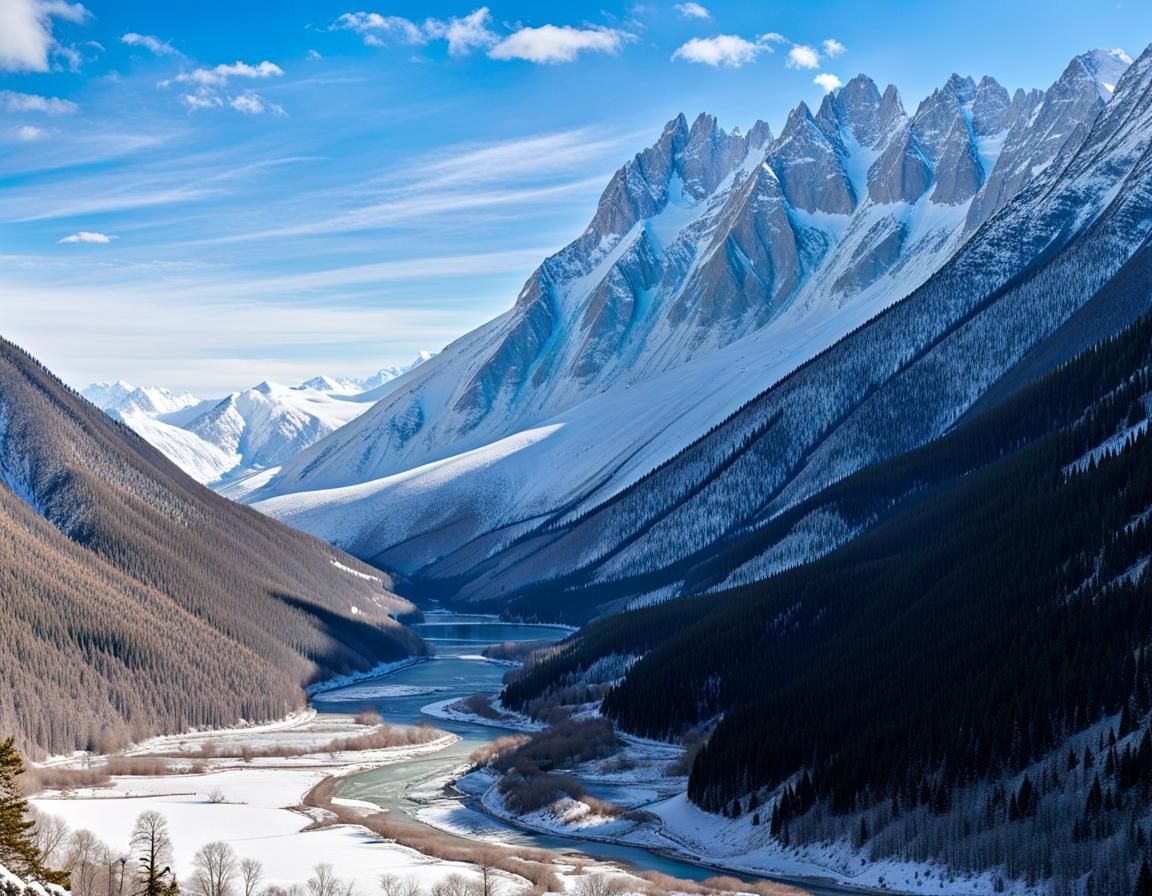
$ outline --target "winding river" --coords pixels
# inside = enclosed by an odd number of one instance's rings
[[[420,711],[424,706],[481,692],[499,692],[507,666],[485,660],[479,653],[488,645],[505,642],[556,641],[570,634],[569,628],[504,623],[492,617],[441,613],[429,614],[425,623],[413,627],[436,649],[435,659],[395,671],[388,675],[317,696],[312,703],[318,711],[329,713],[354,713],[373,705],[388,723],[409,724],[432,721],[437,727],[459,735],[460,741],[444,751],[351,776],[343,784],[337,796],[373,803],[423,825],[430,814],[435,816],[437,830],[451,829],[458,836],[575,853],[689,880],[704,880],[718,871],[642,848],[531,832],[510,825],[485,813],[474,796],[446,794],[442,784],[466,763],[471,752],[506,732],[490,726],[452,720],[430,719]],[[788,881],[815,896],[844,896],[846,888]],[[595,794],[607,799],[612,794]]]

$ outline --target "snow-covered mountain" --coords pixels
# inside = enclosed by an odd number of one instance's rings
[[[91,384],[82,391],[82,395],[98,407],[107,411],[115,411],[118,415],[139,413],[151,416],[174,413],[200,404],[203,400],[190,393],[174,393],[164,388],[151,386],[138,387],[122,381]]]
[[[236,495],[245,491],[235,481],[276,466],[364,413],[388,388],[390,383],[432,356],[422,352],[410,366],[385,368],[364,379],[317,377],[293,387],[267,382],[216,400],[204,400],[188,393],[176,394],[156,386],[137,387],[125,382],[97,383],[81,391],[84,397],[137,432],[197,481],[229,488]]]
[[[778,138],[759,122],[746,135],[725,132],[711,116],[672,120],[655,143],[616,173],[585,233],[535,271],[509,312],[459,340],[400,383],[366,415],[291,460],[253,498],[260,508],[352,550],[413,573],[455,551],[458,571],[549,519],[571,519],[635,483],[761,393],[930,280],[1023,190],[1062,171],[1073,160],[1109,98],[1127,58],[1118,52],[1093,52],[1074,59],[1050,90],[1010,94],[994,80],[954,76],[908,115],[895,88],[883,90],[863,75],[827,97],[815,113],[802,103],[789,116]],[[829,384],[829,408],[840,384]]]

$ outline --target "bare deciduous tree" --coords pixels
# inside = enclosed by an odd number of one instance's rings
[[[333,866],[327,863],[320,863],[313,868],[313,876],[307,881],[307,889],[309,896],[343,896],[344,885],[335,875]]]
[[[470,879],[459,873],[453,873],[435,884],[431,890],[431,896],[481,896],[482,891],[480,882]]]
[[[259,861],[249,858],[245,858],[240,862],[239,871],[243,892],[243,896],[256,896],[259,885],[263,878],[263,866]]]
[[[175,889],[174,878],[169,865],[172,855],[172,844],[166,820],[159,811],[149,810],[142,813],[136,820],[131,837],[131,845],[136,854],[140,879],[137,896],[168,896]],[[121,885],[123,882],[123,863],[121,863]]]
[[[193,860],[193,892],[199,896],[232,896],[237,873],[237,857],[231,846],[221,841],[215,841],[204,845],[196,854]]]

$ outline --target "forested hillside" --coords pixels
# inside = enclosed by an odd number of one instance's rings
[[[387,590],[380,573],[320,542],[219,497],[194,482],[128,428],[115,422],[66,387],[19,348],[0,340],[0,588],[5,612],[0,620],[0,673],[7,685],[0,694],[0,730],[18,733],[20,745],[35,752],[111,747],[148,734],[279,716],[303,704],[303,687],[325,676],[362,670],[424,650],[421,640],[391,617],[414,609]]]
[[[603,701],[603,711],[629,732],[672,739],[693,728],[715,728],[692,768],[688,795],[708,811],[764,820],[759,836],[785,842],[844,837],[871,854],[943,859],[958,869],[1004,866],[1013,874],[1069,884],[1093,869],[1098,893],[1126,892],[1129,872],[1148,840],[1152,743],[1145,728],[1152,706],[1152,612],[1147,565],[1152,553],[1152,459],[1146,432],[1152,375],[1152,323],[1146,319],[918,451],[859,472],[836,487],[840,501],[881,517],[874,529],[824,558],[749,586],[636,611],[589,626],[562,650],[518,675],[505,689],[504,701],[518,709],[574,683],[597,658],[610,655],[642,657]]]

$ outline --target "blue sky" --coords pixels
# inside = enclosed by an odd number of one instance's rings
[[[434,349],[510,307],[523,282],[543,257],[580,233],[611,173],[678,113],[713,112],[727,128],[765,119],[776,129],[796,102],[818,103],[827,85],[862,72],[898,86],[909,110],[952,72],[993,75],[1010,88],[1049,85],[1076,52],[1117,45],[1136,55],[1152,37],[1152,3],[1052,2],[724,2],[556,3],[380,2],[369,0],[147,2],[132,0],[0,0],[0,333],[28,348],[73,385],[118,377],[212,394],[270,379],[293,382],[315,374],[363,374]]]

